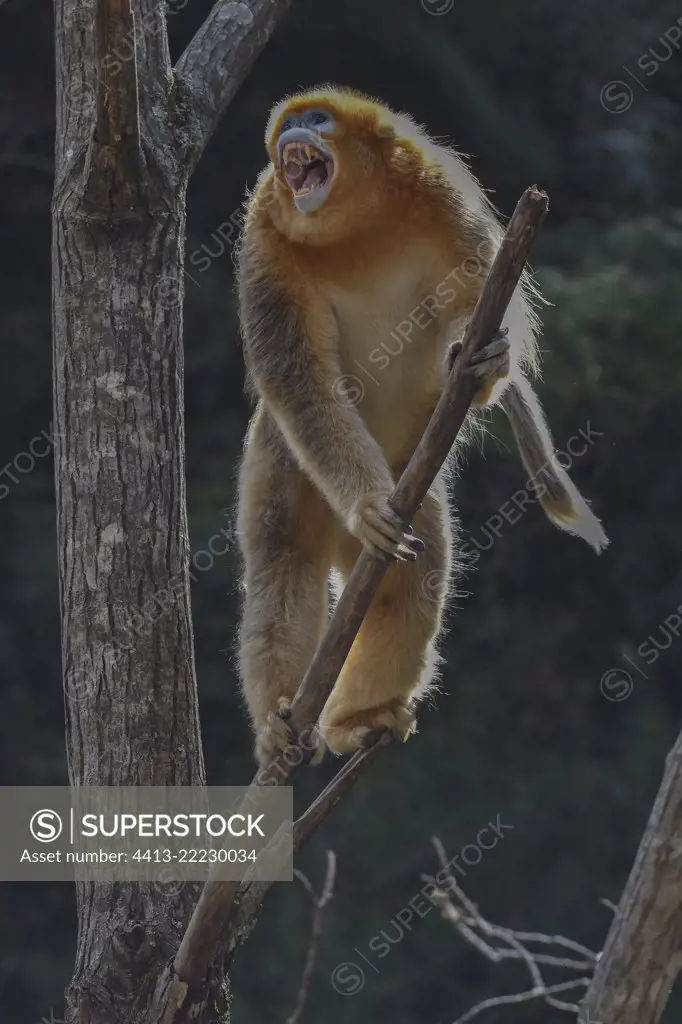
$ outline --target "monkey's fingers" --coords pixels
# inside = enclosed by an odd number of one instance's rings
[[[509,329],[505,327],[496,332],[487,344],[475,352],[471,358],[469,366],[483,362],[500,354],[509,353],[510,347],[510,342],[508,337]]]
[[[348,520],[348,529],[373,556],[391,561],[413,561],[424,548],[423,542],[413,535],[411,525],[403,521],[390,506],[387,495],[371,493],[358,500]]]
[[[509,328],[505,327],[497,331],[486,345],[474,353],[465,371],[469,375],[479,379],[490,379],[494,377],[498,379],[508,373],[510,344],[508,337]],[[449,372],[462,351],[462,341],[456,341],[450,346],[447,356],[447,366]],[[472,368],[483,364],[484,368],[477,371]],[[506,366],[505,372],[499,372],[500,367]],[[503,358],[498,361],[498,357],[506,356],[506,364]],[[489,372],[491,377],[486,377]]]
[[[470,363],[464,371],[466,375],[481,383],[494,383],[508,375],[510,367],[510,344],[507,336],[508,332],[506,328],[497,333],[487,345],[474,354]]]
[[[398,561],[413,561],[417,557],[416,553],[406,551],[406,549],[400,550],[400,545],[396,545],[392,542],[388,541],[381,533],[368,529],[363,532],[362,541],[363,545],[373,557],[377,558],[390,563]]]
[[[363,539],[366,543],[375,547],[385,554],[395,559],[406,561],[414,561],[425,546],[423,541],[413,535],[411,526],[403,522],[397,514],[386,503],[380,506],[367,506],[364,516],[365,535]]]

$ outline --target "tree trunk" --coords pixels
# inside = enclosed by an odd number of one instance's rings
[[[591,984],[581,1008],[580,1024],[659,1024],[682,966],[682,871],[680,861],[682,849],[682,732],[667,757],[664,776],[632,869]]]
[[[53,226],[53,285],[55,446],[62,645],[69,769],[72,785],[205,785],[194,667],[188,571],[188,538],[185,501],[182,320],[186,171],[182,170],[172,122],[171,79],[159,30],[143,40],[125,0],[60,0],[56,3],[58,124]],[[147,1024],[157,978],[177,950],[197,895],[196,885],[78,884],[79,933],[75,972],[66,996],[68,1024]],[[196,1024],[222,1024],[229,1019],[229,989],[220,958],[212,965]],[[119,53],[127,31],[138,40],[138,55],[104,71],[103,53]],[[137,64],[157,56],[157,75],[137,94]],[[141,0],[142,17],[163,18],[163,4]]]
[[[83,211],[77,197],[68,189],[55,205],[54,248],[55,429],[59,437],[56,462],[64,673],[70,777],[75,784],[120,785],[200,785],[205,783],[193,663],[183,456],[184,446],[180,293],[176,290],[184,225],[181,194],[162,217],[134,217],[117,225],[103,224]],[[76,972],[69,990],[70,1021],[142,1021],[158,974],[179,946],[196,891],[130,884],[90,884],[78,886],[80,928]],[[217,976],[212,997],[226,1008],[226,985]],[[96,1013],[83,1014],[84,1003]]]
[[[205,785],[191,627],[185,491],[182,320],[186,183],[219,119],[291,0],[251,0],[247,3],[217,3],[173,70],[170,63],[163,0],[55,0],[57,124],[53,216],[53,294],[55,453],[62,644],[69,772],[72,785]],[[67,1024],[151,1024],[167,968],[178,950],[198,894],[198,885],[78,884],[78,959],[66,997]],[[195,1024],[228,1024],[229,990],[222,949],[218,949],[193,990],[179,984]]]

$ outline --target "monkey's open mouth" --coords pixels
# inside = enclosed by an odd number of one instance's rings
[[[306,195],[328,184],[333,174],[334,167],[333,160],[314,145],[303,142],[289,142],[282,149],[282,169],[287,183],[295,196],[301,196]]]

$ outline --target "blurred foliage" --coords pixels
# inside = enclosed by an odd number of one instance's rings
[[[436,135],[453,139],[506,215],[532,180],[549,190],[552,208],[533,257],[538,281],[552,304],[544,311],[544,379],[540,390],[559,448],[583,428],[595,438],[571,472],[604,521],[613,544],[601,558],[552,528],[535,507],[510,526],[463,580],[453,608],[438,705],[423,711],[419,738],[381,758],[301,858],[301,867],[319,882],[327,846],[338,853],[338,894],[328,911],[322,950],[303,1020],[411,1024],[451,1020],[479,999],[527,983],[513,968],[494,969],[461,943],[433,911],[398,938],[396,918],[436,864],[429,838],[436,833],[454,855],[497,815],[514,829],[467,874],[464,885],[486,915],[506,925],[564,933],[599,949],[611,918],[601,899],[618,900],[679,724],[682,643],[675,643],[648,667],[636,649],[682,601],[679,525],[681,505],[682,265],[682,55],[660,39],[680,16],[676,3],[617,0],[613,3],[483,0],[433,17],[418,0],[295,0],[291,13],[247,80],[196,173],[189,194],[186,299],[188,493],[192,548],[200,551],[232,514],[236,468],[248,413],[235,317],[230,244],[220,253],[217,230],[233,216],[264,160],[262,134],[269,106],[288,90],[322,81],[350,83],[411,112]],[[10,0],[0,8],[0,299],[4,344],[0,352],[0,463],[9,464],[51,422],[50,215],[53,118],[52,21],[41,0]],[[0,722],[0,784],[65,783],[52,465],[46,456],[1,499],[0,651],[3,668],[3,712]],[[75,945],[74,894],[70,886],[0,886],[0,1017],[9,1024],[31,1024],[60,1010]],[[237,552],[230,550],[194,586],[193,605],[204,738],[210,782],[235,783],[250,779],[250,736],[235,682],[233,650],[239,603]],[[311,910],[304,890],[293,884],[273,890],[254,935],[235,962],[235,1022],[281,1024],[293,1007],[308,940]],[[456,488],[463,531],[473,539],[524,480],[505,423],[495,416],[482,449],[474,450]],[[176,56],[208,10],[208,0],[195,0],[169,21],[172,53]],[[558,1011],[528,1007],[489,1013],[489,1024],[552,1024],[569,1019]],[[613,666],[631,672],[635,692],[621,703],[604,699],[599,680]],[[365,971],[365,984],[353,997],[336,993],[332,971],[346,961]],[[297,801],[310,797],[332,773],[329,765],[301,773]],[[608,109],[611,81],[632,88],[630,106],[619,114]],[[381,959],[370,942],[384,930],[394,941]],[[656,74],[645,76],[638,58],[659,54]],[[669,1005],[664,1024],[681,1019],[680,993]],[[216,255],[207,271],[197,270],[204,246]]]

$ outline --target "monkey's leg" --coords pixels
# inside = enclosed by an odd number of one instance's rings
[[[245,593],[240,634],[239,659],[241,681],[256,735],[255,754],[261,766],[275,754],[296,741],[286,720],[288,709],[314,653],[327,618],[328,586],[334,523],[330,509],[298,467],[273,423],[262,411],[256,414],[241,469],[238,532],[245,564]],[[305,752],[316,749],[313,739],[299,740]]]
[[[450,569],[451,547],[450,530],[444,489],[440,484],[431,489],[415,519],[415,529],[425,541],[425,550],[417,562],[397,563],[390,566],[364,620],[320,721],[323,738],[332,751],[340,753],[361,747],[372,733],[388,729],[404,741],[415,729],[416,704],[428,690],[438,661],[435,644],[440,628]],[[340,567],[345,576],[351,570],[359,550],[358,543],[344,536],[339,549]]]
[[[472,405],[486,405],[498,381],[508,376],[511,362],[510,353],[510,342],[508,336],[508,328],[501,328],[493,337],[490,342],[474,354],[465,372],[469,376],[473,377],[480,386],[472,401]],[[447,358],[447,369],[449,373],[462,348],[462,343],[458,341],[450,346]]]

